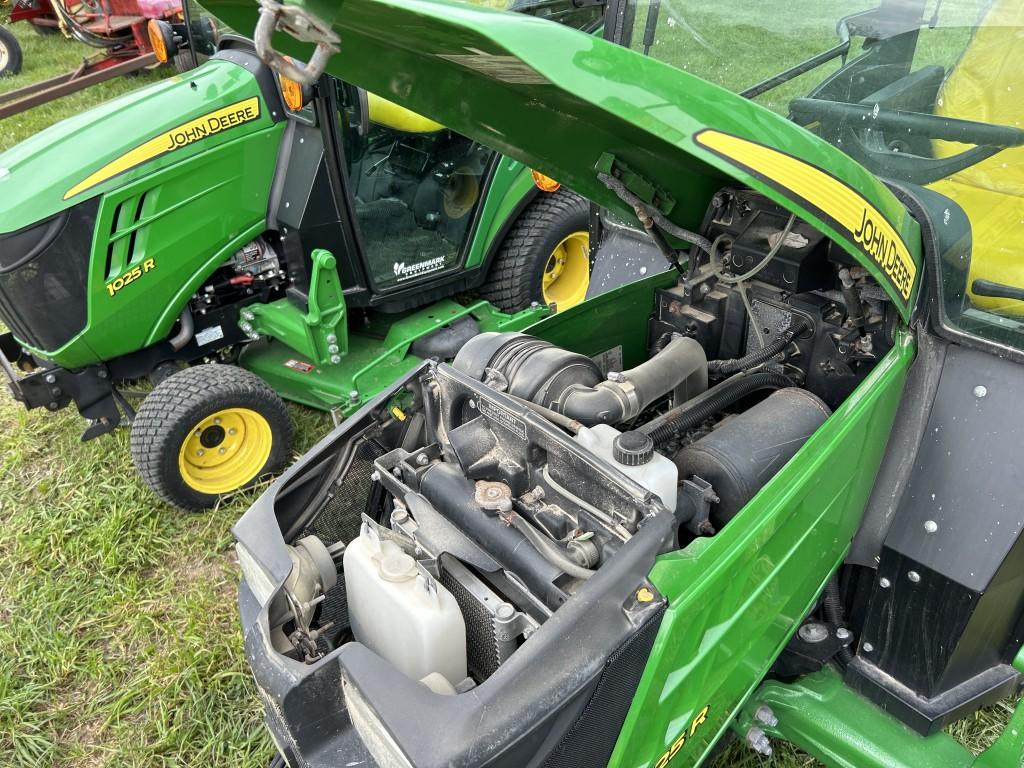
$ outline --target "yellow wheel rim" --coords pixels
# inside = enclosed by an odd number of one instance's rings
[[[180,448],[178,462],[182,478],[189,487],[201,493],[220,494],[236,490],[257,477],[269,458],[273,441],[272,430],[267,420],[257,412],[243,408],[230,408],[213,413],[194,426]]]
[[[555,303],[559,311],[568,309],[582,302],[586,297],[590,279],[589,242],[589,233],[585,231],[577,231],[567,236],[556,246],[546,264],[542,282],[542,294],[545,304]]]

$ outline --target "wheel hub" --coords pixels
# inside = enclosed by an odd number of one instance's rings
[[[202,493],[217,494],[225,493],[244,486],[258,476],[270,456],[273,440],[271,427],[265,418],[253,410],[242,408],[229,408],[217,412],[203,419],[192,428],[182,445],[179,454],[179,468],[183,480],[190,487]]]

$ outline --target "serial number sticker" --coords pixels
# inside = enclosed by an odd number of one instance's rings
[[[496,423],[525,440],[527,435],[525,422],[499,405],[483,398],[479,398],[479,412],[491,421]]]
[[[294,359],[289,359],[284,362],[284,366],[301,373],[309,373],[315,370],[315,366],[307,362]]]
[[[203,346],[213,342],[224,338],[224,334],[222,326],[218,325],[202,329],[195,334],[195,340],[198,346]]]
[[[605,376],[611,371],[621,371],[623,364],[623,349],[622,344],[595,355],[591,358]]]

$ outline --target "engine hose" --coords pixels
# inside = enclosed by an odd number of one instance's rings
[[[826,585],[823,595],[822,605],[826,620],[837,628],[845,628],[845,622],[844,613],[837,580],[834,576]],[[837,656],[840,663],[844,668],[853,660],[853,654],[849,647],[844,645],[839,649]]]
[[[761,389],[782,389],[793,385],[793,381],[783,374],[771,371],[758,371],[750,373],[739,373],[709,389],[702,395],[690,400],[642,426],[638,429],[649,435],[657,446],[663,446],[681,433],[702,423],[746,395]]]
[[[583,567],[574,562],[549,539],[518,513],[511,513],[508,517],[508,522],[527,539],[542,556],[552,564],[574,578],[584,580],[588,579],[594,575],[595,571]]]
[[[792,340],[804,332],[808,326],[807,322],[804,318],[798,317],[792,323],[787,330],[782,333],[774,340],[761,348],[741,358],[728,360],[714,360],[708,362],[708,370],[710,375],[728,376],[767,362],[785,350]]]

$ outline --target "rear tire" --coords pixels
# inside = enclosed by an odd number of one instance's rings
[[[544,304],[556,303],[559,310],[567,309],[583,300],[589,287],[591,265],[589,258],[589,203],[566,188],[553,193],[543,193],[530,203],[508,231],[496,255],[486,282],[480,290],[481,296],[505,312],[513,312],[525,309],[535,302]]]
[[[291,423],[284,401],[258,376],[235,366],[216,364],[204,364],[182,370],[165,379],[143,401],[132,427],[130,441],[133,461],[142,478],[159,498],[183,509],[200,510],[213,506],[221,496],[249,487],[265,476],[278,472],[290,455],[292,434]]]
[[[22,69],[22,50],[19,41],[7,27],[0,25],[0,77],[17,75]]]

